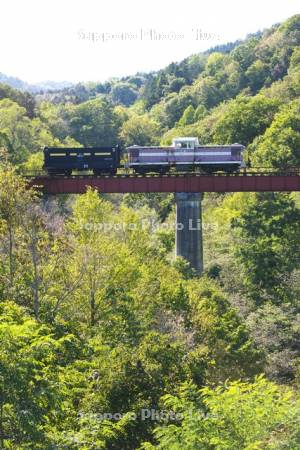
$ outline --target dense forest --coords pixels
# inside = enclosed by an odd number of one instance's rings
[[[174,195],[103,195],[91,189],[81,196],[44,197],[27,188],[23,173],[43,167],[43,146],[79,146],[168,144],[175,136],[198,136],[200,143],[240,143],[246,146],[246,159],[253,166],[280,169],[300,166],[300,14],[285,22],[236,42],[188,57],[157,72],[110,80],[105,83],[84,83],[55,90],[31,93],[0,83],[0,449],[101,449],[122,450],[145,449],[183,450],[300,449],[300,195],[296,193],[261,193],[205,194],[203,202],[205,273],[199,278],[182,258],[174,258]]]

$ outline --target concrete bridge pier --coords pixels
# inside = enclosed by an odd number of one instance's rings
[[[203,256],[202,233],[202,211],[201,209],[202,193],[175,193],[176,207],[176,256],[180,256],[187,260],[192,268],[200,275],[203,271]]]

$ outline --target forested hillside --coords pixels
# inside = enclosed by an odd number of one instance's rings
[[[47,81],[41,82],[34,84],[30,84],[18,78],[10,76],[0,72],[0,83],[4,83],[13,88],[25,91],[34,93],[46,91],[63,89],[72,86],[72,83],[68,82],[59,82]]]
[[[250,36],[244,41],[222,46],[202,54],[193,55],[156,73],[136,75],[103,83],[82,84],[51,92],[34,94],[17,90],[5,84],[0,87],[0,449],[125,449],[231,449],[300,449],[300,197],[298,193],[264,193],[206,194],[203,201],[205,274],[198,278],[183,259],[174,259],[174,201],[172,195],[103,195],[90,189],[82,196],[43,197],[27,188],[22,172],[42,168],[42,150],[44,146],[80,146],[169,144],[174,136],[197,136],[201,143],[240,143],[245,145],[248,165],[278,169],[300,166],[300,14],[267,30]]]

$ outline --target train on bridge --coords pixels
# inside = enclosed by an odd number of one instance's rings
[[[243,157],[244,146],[240,144],[224,145],[200,145],[197,137],[180,137],[173,139],[171,146],[162,147],[158,146],[142,146],[134,145],[126,148],[125,161],[121,163],[121,150],[119,146],[107,147],[79,148],[63,148],[45,147],[44,152],[44,170],[50,175],[70,175],[74,172],[92,171],[96,175],[116,175],[119,168],[138,174],[147,174],[151,173],[166,174],[171,171],[186,172],[197,171],[207,173],[212,173],[218,171],[233,173],[246,166]]]

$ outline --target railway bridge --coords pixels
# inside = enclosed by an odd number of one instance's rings
[[[196,271],[200,275],[203,270],[202,227],[201,200],[204,192],[283,192],[300,191],[300,169],[296,168],[283,172],[261,169],[253,169],[230,174],[221,172],[211,174],[189,173],[177,173],[165,175],[146,175],[120,174],[113,176],[78,175],[68,176],[47,176],[41,173],[26,175],[29,187],[34,187],[47,195],[70,194],[83,194],[89,186],[103,193],[175,193],[176,205],[176,255],[184,257]]]

